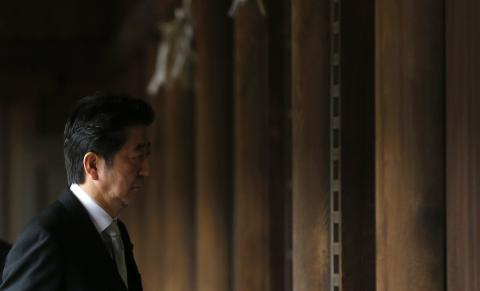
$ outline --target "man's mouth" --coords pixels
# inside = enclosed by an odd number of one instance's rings
[[[135,185],[131,188],[134,190],[138,190],[142,188],[144,186],[140,185]]]

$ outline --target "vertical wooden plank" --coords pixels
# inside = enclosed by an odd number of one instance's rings
[[[471,0],[460,0],[456,1],[448,0],[446,5],[447,19],[447,68],[446,72],[447,82],[447,205],[447,289],[453,291],[458,290],[469,291],[480,290],[480,253],[479,249],[480,241],[480,183],[478,178],[480,174],[480,116],[478,112],[480,105],[480,86],[478,82],[480,75],[480,58],[478,54],[480,47],[480,20],[477,15],[480,10],[480,2]]]
[[[151,99],[152,105],[155,111],[155,120],[151,127],[150,135],[152,146],[151,151],[150,172],[144,197],[142,197],[144,202],[144,223],[141,228],[143,231],[140,241],[136,241],[135,253],[137,261],[142,277],[144,290],[163,290],[166,279],[168,266],[166,260],[166,253],[167,249],[166,244],[167,229],[166,224],[166,211],[169,206],[166,199],[165,187],[167,170],[166,163],[165,141],[166,127],[166,108],[165,103],[166,99],[164,94],[159,94]]]
[[[235,16],[234,97],[234,165],[235,169],[234,182],[234,291],[265,291],[270,290],[269,260],[270,256],[269,241],[270,232],[268,186],[267,141],[267,129],[268,67],[268,40],[266,18],[260,16],[256,1],[249,1],[240,8]]]
[[[232,148],[232,96],[233,92],[232,83],[233,79],[232,70],[232,21],[227,14],[229,2],[225,1],[209,0],[193,0],[195,25],[197,66],[196,72],[196,107],[195,111],[196,129],[196,238],[196,291],[226,291],[231,290],[232,282],[232,256],[231,252],[232,224],[232,199],[233,195]]]
[[[374,1],[370,0],[359,1],[353,0],[341,0],[341,79],[341,115],[342,181],[342,197],[341,201],[342,217],[342,255],[343,291],[370,291],[375,290],[375,162],[374,85]]]
[[[269,44],[268,56],[269,64],[269,78],[268,119],[268,150],[269,176],[270,232],[270,254],[271,290],[280,291],[292,291],[292,241],[291,237],[292,229],[291,209],[292,205],[291,182],[291,48],[291,1],[287,0],[280,1],[269,1],[267,9]]]
[[[7,238],[12,241],[15,239],[24,226],[39,210],[36,205],[35,170],[32,165],[35,165],[34,146],[36,136],[35,127],[36,106],[34,94],[29,97],[23,96],[21,104],[17,101],[12,104],[9,122],[10,130],[10,157],[11,161],[9,170],[10,172],[9,180],[10,192],[9,210],[10,232]]]
[[[444,68],[444,8],[442,2],[430,0],[409,0],[403,1],[381,0],[376,2],[376,80],[376,210],[377,224],[376,231],[377,253],[376,272],[377,290],[400,291],[445,290],[445,163]]]
[[[9,144],[10,146],[9,137],[9,109],[6,101],[0,101],[0,240],[1,238],[5,239],[9,233],[9,180],[10,158],[9,160],[10,153]]]
[[[164,285],[164,290],[177,291],[193,291],[194,267],[194,210],[193,206],[194,192],[194,166],[193,103],[192,94],[189,89],[183,88],[180,81],[166,89],[166,115],[165,150],[166,154],[165,185],[164,191],[165,195],[165,203],[164,207],[166,223],[165,236],[165,256],[166,270]]]
[[[140,240],[136,244],[135,253],[138,266],[142,274],[142,278],[144,290],[159,290],[163,289],[168,266],[166,262],[166,206],[166,197],[165,188],[167,167],[166,166],[166,142],[165,144],[167,119],[166,110],[166,95],[163,87],[158,94],[151,96],[147,99],[153,107],[155,114],[155,119],[150,128],[149,134],[151,145],[150,175],[147,181],[144,197],[142,197],[144,214],[142,218],[143,223],[138,226],[142,231]],[[145,84],[153,74],[158,43],[152,40],[145,48],[144,68]]]
[[[293,92],[292,111],[293,124],[292,128],[293,138],[292,160],[293,206],[293,290],[299,291],[322,290],[328,290],[329,286],[329,191],[330,187],[329,160],[329,128],[330,56],[330,22],[329,17],[330,1],[293,0],[292,5],[292,88]]]

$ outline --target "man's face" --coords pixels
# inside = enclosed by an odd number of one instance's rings
[[[147,137],[147,131],[146,127],[138,126],[127,128],[127,141],[114,157],[113,162],[110,166],[103,163],[102,188],[103,195],[105,195],[106,200],[115,205],[121,205],[124,207],[128,205],[142,188],[144,183],[144,178],[149,175],[149,166],[150,144]]]

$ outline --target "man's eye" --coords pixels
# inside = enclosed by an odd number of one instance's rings
[[[144,158],[143,155],[135,155],[131,157],[133,158],[132,159],[136,161],[140,160]]]
[[[138,154],[133,156],[132,158],[135,160],[144,160],[144,159],[149,157],[150,155],[150,151],[147,152]]]

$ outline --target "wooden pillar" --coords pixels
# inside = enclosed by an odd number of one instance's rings
[[[292,90],[293,94],[292,109],[292,117],[293,121],[292,130],[293,137],[292,160],[293,194],[293,291],[328,290],[329,286],[329,192],[330,188],[329,157],[329,130],[330,54],[330,23],[329,16],[330,2],[323,0],[316,1],[306,0],[294,0],[292,4]]]
[[[136,244],[135,251],[136,259],[141,272],[144,290],[162,290],[167,279],[168,265],[166,261],[167,247],[166,243],[167,239],[167,222],[166,218],[168,205],[166,198],[166,178],[167,172],[166,161],[167,153],[165,152],[166,142],[166,130],[167,118],[164,94],[159,94],[152,99],[152,105],[155,111],[155,120],[151,127],[150,135],[150,139],[152,146],[151,150],[150,173],[143,199],[143,225],[139,226],[142,232],[139,240],[133,242]]]
[[[232,104],[233,98],[232,77],[232,21],[227,14],[229,3],[225,1],[207,0],[193,1],[195,25],[197,65],[196,76],[196,108],[195,112],[196,136],[196,215],[196,236],[195,240],[196,248],[196,291],[226,291],[231,290],[232,258],[230,250],[232,234],[232,157]]]
[[[270,256],[269,241],[270,232],[268,187],[267,138],[268,68],[268,39],[266,18],[260,16],[256,1],[249,1],[238,10],[235,19],[234,93],[235,98],[234,105],[234,163],[235,167],[234,184],[234,291],[265,291],[270,290],[270,283],[269,260]]]
[[[165,259],[166,267],[165,272],[164,290],[175,291],[193,291],[194,269],[194,208],[193,204],[194,194],[194,152],[193,117],[193,103],[191,91],[183,88],[179,81],[166,90],[166,107],[165,112],[166,116],[165,133],[165,157],[166,162],[164,191],[165,195],[165,203],[162,208],[165,213],[166,224],[165,235]]]
[[[480,137],[480,116],[478,112],[480,105],[480,86],[478,82],[480,75],[480,58],[478,54],[480,47],[480,20],[477,15],[480,10],[480,2],[472,0],[449,0],[446,7],[447,17],[447,68],[446,72],[447,82],[447,216],[447,285],[449,291],[461,290],[466,291],[480,290],[480,253],[479,249],[480,241]]]
[[[376,194],[377,290],[402,291],[445,290],[445,134],[444,104],[445,100],[444,83],[444,36],[443,3],[429,0],[408,0],[399,2],[394,0],[378,0],[376,4],[376,47]]]

